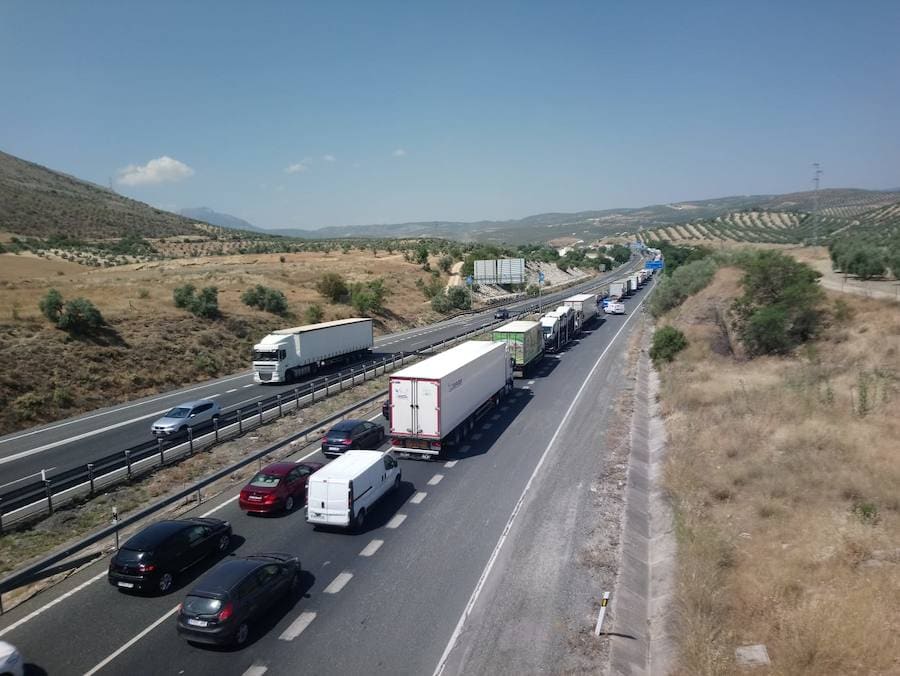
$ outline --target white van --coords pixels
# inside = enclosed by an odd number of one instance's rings
[[[388,452],[369,450],[350,450],[312,474],[307,481],[307,504],[306,519],[308,523],[332,526],[361,528],[367,515],[377,501],[390,490],[399,488],[401,481],[401,472],[397,460]]]

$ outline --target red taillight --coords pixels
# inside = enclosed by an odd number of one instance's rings
[[[347,438],[339,440],[341,441],[338,442],[343,445],[348,445],[352,443],[352,439]]]
[[[272,503],[276,501],[278,497],[274,494],[270,493],[271,494],[266,494],[262,500],[266,503]]]
[[[218,614],[217,617],[220,622],[227,621],[233,614],[233,604],[229,601],[222,609]]]
[[[321,443],[325,443],[329,440],[327,440],[327,436],[323,436],[321,439]]]
[[[143,573],[148,572],[153,572],[157,567],[153,564],[146,564],[142,563],[138,565],[138,571]]]

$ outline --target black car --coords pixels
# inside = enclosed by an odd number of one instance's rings
[[[321,445],[322,453],[326,456],[336,456],[342,454],[347,450],[356,449],[377,449],[385,439],[385,432],[382,426],[366,420],[349,419],[340,422],[329,430],[322,440]]]
[[[508,319],[510,315],[508,309],[502,308],[497,310],[494,314],[494,319]]]
[[[177,619],[177,632],[191,642],[213,644],[244,644],[248,638],[251,625],[279,600],[295,596],[299,593],[301,568],[299,559],[291,554],[269,553],[228,559],[209,571],[191,590],[180,607]]]
[[[111,559],[108,574],[109,583],[121,589],[140,591],[153,590],[163,594],[171,590],[176,575],[203,559],[227,551],[231,540],[232,528],[229,522],[211,518],[192,518],[194,519],[160,521],[149,526],[127,540]]]

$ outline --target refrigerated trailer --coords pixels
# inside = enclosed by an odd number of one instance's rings
[[[619,300],[627,294],[627,283],[623,279],[610,283],[609,296],[610,300]]]
[[[319,368],[336,363],[347,363],[369,354],[374,343],[372,318],[352,318],[274,331],[253,347],[252,365],[255,383],[288,383],[299,377],[315,373]]]
[[[513,370],[508,346],[505,342],[467,341],[451,349],[392,374],[389,387],[390,407],[390,436],[393,449],[398,456],[422,459],[437,458],[449,446],[457,444],[471,432],[477,418],[497,404],[513,387]]]
[[[576,313],[576,330],[579,332],[587,325],[594,321],[598,314],[597,301],[597,294],[588,293],[573,296],[564,300],[563,303],[573,309]]]
[[[514,375],[525,377],[532,366],[541,360],[544,355],[544,347],[541,323],[534,321],[513,321],[492,331],[492,342],[504,342],[508,345],[513,364]]]

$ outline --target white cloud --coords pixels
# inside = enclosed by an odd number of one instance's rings
[[[406,155],[406,151],[402,148],[397,148],[399,149],[394,150],[392,154],[395,157],[402,157]]]
[[[285,173],[290,174],[302,173],[308,171],[308,167],[306,163],[302,162],[298,162],[288,165],[284,170]]]
[[[165,182],[178,181],[194,175],[195,171],[187,165],[169,156],[164,156],[151,160],[144,165],[130,165],[118,171],[117,178],[117,183],[131,186],[157,184]]]
[[[322,159],[327,162],[335,162],[336,160],[335,156],[334,156],[330,154],[326,154],[322,156]]]

